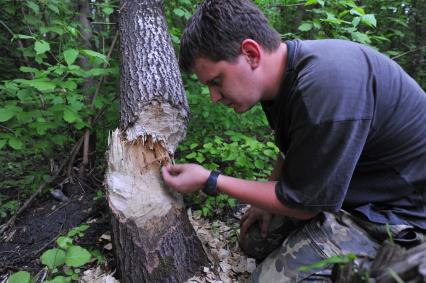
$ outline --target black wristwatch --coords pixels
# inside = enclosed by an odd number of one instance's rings
[[[212,170],[206,182],[206,184],[202,191],[206,194],[210,196],[215,196],[218,194],[217,185],[217,181],[218,177],[221,173],[221,172],[217,170]]]

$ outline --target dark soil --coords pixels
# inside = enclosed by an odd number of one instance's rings
[[[41,254],[46,250],[55,247],[55,242],[58,237],[65,234],[72,228],[80,225],[88,221],[90,226],[85,232],[83,237],[74,239],[74,243],[90,250],[96,249],[101,251],[105,255],[106,250],[102,250],[105,243],[99,240],[100,236],[110,230],[110,221],[105,198],[95,199],[95,192],[87,190],[83,192],[79,187],[69,187],[67,191],[75,193],[68,196],[70,201],[62,202],[58,201],[49,195],[48,197],[44,196],[42,200],[35,200],[32,206],[28,208],[24,212],[17,220],[14,227],[6,231],[0,240],[0,275],[12,272],[25,270],[34,274],[43,268],[40,261]],[[107,258],[109,262],[109,266],[114,265],[111,255],[106,254]]]

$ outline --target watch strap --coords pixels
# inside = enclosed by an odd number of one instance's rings
[[[218,194],[217,185],[217,181],[218,177],[221,173],[221,172],[217,170],[212,170],[207,180],[204,189],[203,187],[203,192],[206,194],[210,196],[215,196]]]

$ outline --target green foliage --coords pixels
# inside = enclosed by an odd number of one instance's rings
[[[31,281],[31,277],[30,273],[29,273],[25,271],[19,271],[10,276],[7,282],[10,283],[30,283]]]
[[[350,253],[349,254],[343,255],[336,255],[320,261],[307,266],[300,267],[298,270],[300,272],[306,272],[310,270],[323,268],[329,265],[337,264],[340,265],[345,265],[349,263],[354,261],[356,258],[355,254]]]
[[[52,280],[46,282],[70,282],[74,280],[78,280],[80,276],[80,269],[76,269],[77,267],[81,267],[90,262],[93,256],[102,260],[102,255],[97,251],[94,256],[86,249],[80,246],[73,244],[73,238],[78,237],[82,237],[84,233],[89,227],[86,223],[73,228],[68,232],[66,236],[60,236],[56,241],[58,248],[50,249],[44,252],[41,257],[41,262],[48,267],[52,274],[56,274],[61,266],[66,277],[61,275],[55,276]]]
[[[390,227],[389,223],[386,223],[386,227],[385,225],[387,236],[388,236],[388,240],[392,243],[394,243],[393,236],[391,229],[391,225]]]
[[[86,231],[90,226],[86,224],[81,224],[83,225],[80,225],[71,229],[67,234],[68,237],[72,238],[76,236],[82,237],[84,235],[84,231]]]
[[[81,225],[71,229],[66,236],[61,236],[56,240],[57,248],[47,250],[41,255],[40,259],[42,264],[48,267],[51,279],[43,282],[55,283],[77,281],[79,280],[81,270],[77,267],[83,267],[92,260],[93,256],[100,263],[105,263],[105,257],[97,250],[90,252],[86,249],[80,246],[72,244],[74,238],[83,236],[85,231],[90,227],[86,224]],[[28,272],[17,272],[10,277],[17,281],[10,281],[10,278],[8,282],[31,282],[30,275]],[[29,278],[25,281],[21,278]],[[62,269],[62,274],[57,274],[60,273],[60,269]]]
[[[65,262],[68,266],[75,267],[79,267],[89,262],[92,256],[89,251],[79,246],[72,246],[67,249],[67,250],[65,258]]]
[[[17,211],[18,207],[18,202],[15,200],[11,200],[4,203],[3,204],[0,200],[0,219],[6,217],[8,213],[13,214]]]
[[[101,108],[106,107],[108,114],[102,124],[106,126],[94,129],[102,146],[106,145],[109,123],[116,125],[119,119],[114,100],[118,78],[118,57],[115,52],[109,60],[106,55],[116,31],[115,25],[92,25],[93,35],[90,41],[93,49],[88,48],[80,33],[81,25],[77,16],[79,7],[78,2],[53,0],[39,1],[9,1],[7,7],[2,12],[2,18],[12,33],[8,38],[0,37],[1,45],[10,47],[8,56],[14,56],[17,64],[6,67],[7,72],[15,74],[14,77],[0,81],[0,157],[18,155],[26,159],[36,159],[45,164],[47,159],[60,157],[57,152],[66,154],[67,150],[89,125],[90,120]],[[90,19],[100,22],[110,22],[110,18],[115,10],[117,1],[106,1],[91,2]],[[100,75],[106,77],[99,93],[93,103],[90,98],[94,96]],[[21,187],[17,179],[14,187]],[[89,64],[83,66],[83,60]],[[92,84],[86,84],[90,78]],[[30,189],[23,185],[22,189]],[[100,151],[105,152],[100,146]]]
[[[42,254],[41,259],[42,264],[46,265],[51,270],[58,267],[63,265],[65,262],[65,251],[61,249],[49,249]]]

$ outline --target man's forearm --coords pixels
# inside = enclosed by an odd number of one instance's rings
[[[217,185],[219,192],[227,194],[241,201],[263,209],[271,213],[284,215],[299,219],[310,219],[317,214],[310,212],[288,207],[281,203],[276,196],[275,189],[276,182],[274,181],[267,182],[249,181],[235,178],[223,175],[220,175],[217,182]]]

